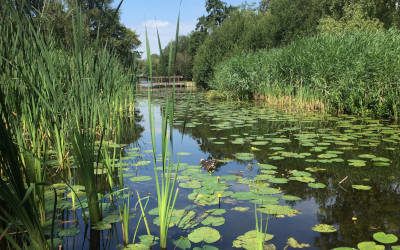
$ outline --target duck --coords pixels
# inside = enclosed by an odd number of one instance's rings
[[[209,158],[207,160],[203,159],[200,160],[200,163],[203,169],[206,170],[211,173],[212,172],[214,172],[217,168],[217,162],[219,162],[215,159]]]

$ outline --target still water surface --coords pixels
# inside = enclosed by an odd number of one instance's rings
[[[298,242],[311,244],[308,249],[330,249],[341,246],[356,247],[360,241],[373,241],[372,234],[381,231],[400,236],[400,148],[400,129],[398,125],[378,120],[348,116],[335,116],[316,114],[290,114],[253,103],[235,103],[219,101],[208,102],[201,93],[184,93],[176,94],[175,117],[171,147],[174,163],[180,162],[179,185],[179,194],[176,206],[181,212],[176,223],[169,231],[170,248],[175,249],[171,239],[185,237],[195,229],[204,226],[200,223],[210,215],[210,209],[221,208],[227,210],[223,215],[216,214],[217,221],[207,225],[219,231],[221,239],[211,244],[202,243],[192,244],[192,248],[207,245],[223,249],[232,249],[232,243],[238,237],[255,228],[255,203],[262,210],[264,219],[268,216],[268,234],[275,236],[268,242],[283,250],[289,237],[295,238]],[[130,165],[125,172],[125,184],[133,190],[137,190],[143,195],[150,195],[148,211],[156,206],[156,194],[153,168],[151,164],[138,164],[143,166],[134,166],[136,162],[150,161],[152,157],[147,96],[139,93],[136,108],[142,118],[138,124],[139,138],[124,149],[127,155],[137,152],[136,156],[125,160],[126,165]],[[104,248],[113,248],[120,243],[120,230],[118,225],[115,230],[102,233]],[[164,102],[160,91],[154,105],[158,150],[160,150],[160,139],[161,108]],[[219,160],[218,169],[210,174],[200,168],[200,160],[208,158]],[[333,225],[338,231],[330,233],[321,233],[311,230],[317,224]],[[158,227],[152,223],[156,215],[148,215],[152,232],[157,235]],[[133,181],[135,176],[151,176],[152,180],[140,182]],[[192,210],[189,222],[178,224]],[[138,235],[146,234],[142,224]]]

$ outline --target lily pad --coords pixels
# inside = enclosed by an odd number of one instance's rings
[[[364,160],[355,159],[351,159],[349,160],[348,161],[350,166],[358,167],[362,167],[366,166],[366,161]]]
[[[149,181],[153,178],[150,176],[135,176],[128,179],[131,180],[133,182],[142,182]]]
[[[358,190],[363,190],[367,191],[371,189],[373,187],[366,185],[352,185],[352,188]]]
[[[334,226],[326,224],[319,224],[312,227],[312,229],[313,231],[323,233],[329,233],[336,232],[337,230]]]
[[[134,164],[134,166],[138,167],[141,166],[146,166],[150,164],[151,162],[152,161],[142,160],[144,161],[139,161]]]
[[[182,250],[189,249],[191,248],[191,243],[188,238],[184,237],[180,237],[178,240],[174,240],[173,243],[178,249],[184,249]]]
[[[200,227],[191,232],[188,236],[188,238],[191,242],[196,243],[204,242],[209,243],[213,243],[217,241],[221,238],[219,231],[210,227]]]
[[[318,189],[322,189],[326,187],[326,185],[322,183],[308,183],[308,186],[311,188]]]
[[[179,184],[179,187],[184,188],[190,188],[194,189],[199,188],[202,186],[200,182],[195,180],[194,180],[187,182],[183,182]]]
[[[365,241],[363,242],[359,242],[357,246],[359,250],[385,250],[385,246],[383,245],[379,245],[372,241]]]
[[[397,242],[398,241],[398,237],[396,235],[392,234],[387,234],[383,232],[378,232],[373,234],[373,238],[377,241],[384,244],[392,244]]]
[[[212,215],[208,216],[207,215],[206,219],[205,219],[201,222],[203,225],[210,226],[219,226],[224,224],[225,223],[225,219],[224,217],[216,216],[210,216]]]
[[[293,237],[289,237],[291,238],[288,238],[287,242],[287,246],[291,247],[292,248],[305,248],[310,247],[310,244],[304,243],[300,243],[295,239]]]
[[[271,240],[274,236],[270,234],[266,234],[255,230],[252,230],[247,232],[243,235],[237,237],[233,242],[233,247],[237,248],[241,248],[250,250],[254,249],[255,245],[256,247],[261,239],[263,242]]]
[[[236,159],[245,161],[249,161],[253,160],[254,156],[254,154],[250,153],[236,153],[235,155]]]
[[[251,208],[247,207],[241,207],[238,206],[231,209],[234,211],[243,212],[249,211],[248,210]]]
[[[291,217],[296,215],[300,212],[298,210],[294,209],[289,206],[285,206],[272,204],[273,205],[266,205],[259,208],[257,210],[263,213],[280,216],[287,216]]]

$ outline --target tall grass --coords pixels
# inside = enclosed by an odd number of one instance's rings
[[[211,87],[225,93],[230,98],[247,99],[259,95],[279,97],[290,96],[305,100],[320,100],[333,111],[341,113],[360,114],[367,114],[398,119],[400,108],[399,104],[400,96],[400,33],[398,30],[355,30],[332,34],[328,33],[301,39],[285,47],[269,50],[263,50],[255,53],[236,56],[222,63],[217,68]]]
[[[26,211],[19,214],[11,213],[5,209],[2,215],[0,226],[6,225],[5,236],[12,243],[24,244],[30,248],[45,249],[46,241],[42,233],[42,226],[51,218],[45,209],[47,202],[44,198],[44,193],[49,187],[53,176],[57,175],[71,185],[80,182],[85,186],[85,190],[91,226],[101,220],[102,214],[99,204],[98,192],[102,192],[98,186],[102,175],[94,175],[104,157],[104,141],[115,139],[120,132],[119,125],[122,118],[133,118],[134,87],[130,77],[114,55],[109,53],[103,44],[87,44],[85,37],[85,18],[76,5],[71,11],[73,22],[73,42],[70,50],[58,49],[53,37],[41,33],[40,22],[34,22],[34,17],[9,1],[0,7],[2,19],[0,43],[0,90],[4,98],[0,118],[7,123],[3,126],[13,132],[11,137],[17,144],[14,152],[18,158],[8,162],[0,162],[5,166],[0,173],[1,181],[10,190],[4,189],[0,194],[0,203],[13,200],[8,197],[15,193],[14,204],[20,204]],[[23,235],[27,232],[28,236],[21,237],[24,241],[16,241],[9,236],[9,231]],[[18,218],[22,224],[15,225]],[[9,168],[17,172],[9,172]],[[28,194],[26,188],[30,186]]]

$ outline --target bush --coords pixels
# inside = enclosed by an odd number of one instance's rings
[[[217,66],[214,79],[211,87],[217,90],[228,92],[230,97],[237,98],[251,98],[254,94],[275,95],[290,95],[295,96],[303,93],[307,93],[323,99],[328,106],[339,112],[358,114],[370,113],[380,116],[397,118],[400,108],[399,104],[400,98],[400,31],[392,29],[388,31],[382,30],[359,30],[345,31],[339,34],[325,33],[309,38],[301,39],[283,48],[268,50],[263,50],[256,53],[235,56]]]
[[[228,19],[224,21],[223,25],[213,31],[199,48],[194,59],[193,76],[195,82],[200,86],[207,89],[209,83],[213,76],[213,71],[216,64],[236,54],[243,52],[248,52],[267,47],[269,43],[268,32],[266,21],[269,17],[269,15],[263,14],[257,14],[250,11],[243,10],[233,13]]]

